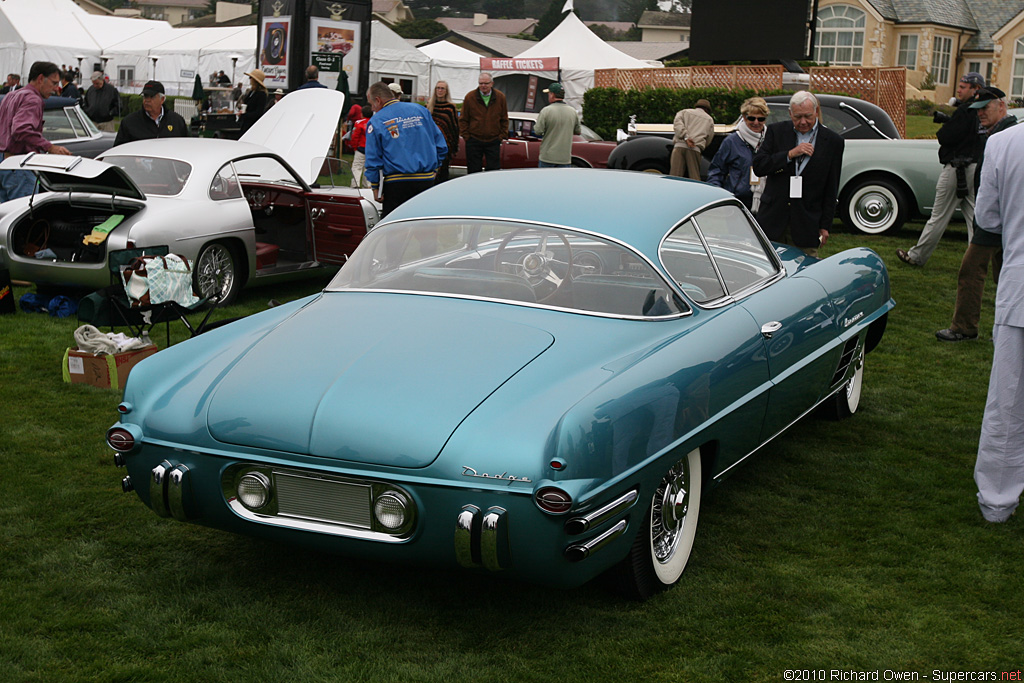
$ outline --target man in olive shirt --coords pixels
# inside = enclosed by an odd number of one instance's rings
[[[539,167],[548,168],[567,167],[571,166],[571,155],[573,136],[581,133],[579,117],[574,109],[564,101],[564,88],[561,83],[551,83],[544,92],[548,94],[549,105],[542,109],[533,130],[543,137],[539,155]]]

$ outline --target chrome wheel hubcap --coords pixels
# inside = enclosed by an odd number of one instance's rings
[[[676,549],[688,510],[689,502],[689,467],[687,461],[683,459],[673,467],[662,481],[655,496],[654,508],[652,512],[652,546],[656,560],[663,563],[671,559]]]

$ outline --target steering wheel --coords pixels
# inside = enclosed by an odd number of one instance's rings
[[[501,242],[495,253],[495,270],[521,275],[525,278],[533,289],[538,303],[545,303],[554,297],[572,279],[573,255],[571,245],[564,234],[557,235],[565,246],[566,254],[566,261],[555,259],[548,247],[548,242],[551,235],[546,231],[540,231],[533,228],[519,228],[507,234]],[[529,250],[514,262],[502,261],[506,249],[516,237],[532,238],[537,240],[536,246],[516,245],[517,250],[524,248]]]

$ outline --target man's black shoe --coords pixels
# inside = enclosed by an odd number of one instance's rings
[[[948,328],[946,329],[940,330],[935,333],[936,338],[940,341],[951,342],[957,342],[977,339],[978,335],[967,335],[956,332]]]

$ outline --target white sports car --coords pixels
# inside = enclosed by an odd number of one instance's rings
[[[379,208],[369,190],[333,186],[325,155],[346,102],[342,94],[325,88],[293,92],[271,109],[239,140],[182,138],[141,141],[113,147],[95,160],[72,156],[34,154],[11,157],[0,164],[2,170],[26,169],[38,174],[41,192],[0,205],[0,253],[13,278],[39,283],[102,288],[111,282],[106,255],[113,250],[162,245],[194,262],[196,290],[203,296],[216,296],[224,303],[231,302],[245,283],[284,273],[344,261],[379,219]]]

